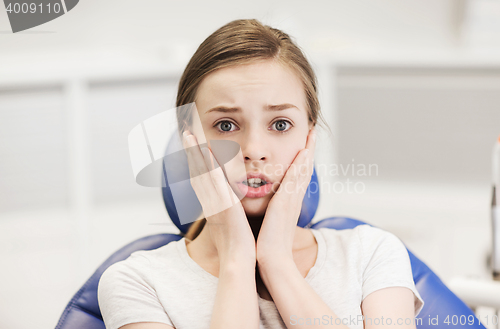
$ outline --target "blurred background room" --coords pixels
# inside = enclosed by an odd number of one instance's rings
[[[177,84],[184,67],[200,43],[216,29],[234,19],[253,18],[289,33],[304,51],[318,76],[321,107],[334,135],[321,130],[315,164],[324,168],[338,167],[340,175],[319,171],[322,192],[319,208],[313,221],[333,216],[347,216],[361,220],[394,233],[447,284],[458,278],[490,279],[492,151],[500,132],[500,0],[340,0],[318,1],[177,1],[83,0],[70,12],[46,24],[13,34],[4,6],[0,10],[0,329],[54,328],[67,302],[107,257],[124,245],[145,235],[178,231],[169,218],[159,189],[136,185],[128,151],[128,132],[143,120],[175,106]],[[341,168],[370,164],[377,169],[364,176],[350,170],[344,175]],[[482,312],[496,312],[494,305],[486,305]]]

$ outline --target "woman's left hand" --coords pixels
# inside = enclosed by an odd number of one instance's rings
[[[277,191],[271,199],[268,205],[264,219],[257,238],[256,252],[257,260],[261,265],[268,263],[273,263],[284,260],[293,260],[293,256],[292,249],[298,220],[301,211],[303,198],[310,182],[314,166],[314,153],[316,141],[316,132],[314,126],[309,132],[306,144],[306,148],[299,151],[294,160],[288,169]]]

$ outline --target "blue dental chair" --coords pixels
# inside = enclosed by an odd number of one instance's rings
[[[98,283],[102,274],[110,265],[127,258],[134,252],[140,250],[152,250],[174,241],[180,240],[183,236],[175,234],[158,234],[144,237],[132,242],[118,250],[103,263],[73,297],[67,305],[58,322],[56,329],[105,329],[98,303],[97,293]],[[425,303],[418,317],[422,319],[422,323],[416,326],[420,329],[435,329],[441,327],[429,323],[428,319],[439,316],[440,324],[449,315],[450,323],[452,315],[468,317],[472,315],[475,319],[473,326],[466,323],[461,326],[459,320],[457,325],[451,324],[445,326],[454,328],[465,327],[472,329],[486,329],[483,325],[477,321],[472,310],[446,287],[436,274],[412,253],[408,250],[411,263],[413,276],[416,287]],[[311,221],[316,211],[319,201],[319,188],[311,189],[311,186],[319,186],[315,169],[310,184],[304,198],[301,212],[298,222],[298,226],[316,229],[326,227],[339,230],[350,229],[365,223],[359,220],[345,217],[332,217],[320,220],[313,225]],[[166,187],[162,188],[163,197],[169,216],[182,233],[186,233],[190,224],[181,225],[167,180]],[[188,170],[187,159],[185,165],[179,167]],[[185,193],[194,193],[194,191],[188,191]],[[167,179],[165,173],[163,178]]]

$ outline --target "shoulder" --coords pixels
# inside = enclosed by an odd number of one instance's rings
[[[109,266],[102,274],[98,284],[97,294],[99,306],[106,328],[119,328],[126,324],[138,322],[158,322],[167,324],[173,326],[171,321],[161,303],[155,285],[158,281],[153,267],[158,263],[161,256],[166,254],[172,247],[166,248],[168,244],[155,250],[141,250],[133,252],[129,257],[124,260],[119,261]]]
[[[166,245],[152,250],[139,250],[131,253],[129,257],[124,260],[119,261],[109,266],[103,273],[99,282],[99,287],[109,284],[116,284],[125,280],[145,281],[150,279],[150,273],[152,272],[152,268],[156,268],[164,264],[168,266],[169,262],[175,263],[174,258],[178,241],[172,241]]]
[[[101,293],[117,287],[115,286],[126,284],[139,283],[147,279],[151,263],[149,259],[142,254],[139,250],[130,255],[127,259],[119,261],[111,265],[103,272],[99,281],[98,289],[98,293]]]
[[[377,275],[381,277],[388,277],[395,275],[394,281],[408,281],[412,280],[412,275],[411,264],[408,252],[402,240],[392,233],[379,228],[366,225],[364,225],[358,229],[359,237],[363,258],[362,266],[366,276],[373,275]]]
[[[325,239],[327,243],[338,242],[345,244],[360,244],[361,242],[365,243],[372,243],[376,241],[380,241],[388,238],[390,239],[392,234],[379,228],[373,227],[367,224],[362,224],[353,228],[341,229],[328,228],[326,227],[317,229],[313,229],[321,234]]]
[[[329,250],[349,252],[354,252],[364,259],[364,264],[375,255],[384,256],[385,252],[390,252],[393,256],[397,256],[405,258],[408,257],[406,248],[401,240],[397,236],[392,233],[376,227],[371,226],[367,224],[362,224],[352,228],[339,230],[331,228],[323,228],[317,229],[324,239]]]
[[[375,227],[368,225],[359,225],[357,231],[360,242],[364,252],[367,253],[372,253],[379,248],[393,250],[398,250],[406,252],[406,248],[401,240],[394,234],[388,231]]]
[[[326,257],[332,261],[338,262],[343,261],[350,266],[354,266],[354,263],[358,263],[362,257],[362,249],[358,235],[359,227],[338,230],[333,228],[324,227],[317,229],[313,229],[316,237],[319,237],[318,244],[319,248],[323,248],[326,253]]]

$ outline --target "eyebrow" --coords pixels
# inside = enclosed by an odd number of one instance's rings
[[[211,112],[220,112],[227,113],[242,112],[241,108],[237,107],[227,108],[229,107],[221,106],[217,106],[207,111],[205,114],[207,114]],[[280,111],[285,110],[290,108],[294,108],[298,110],[298,109],[295,105],[287,103],[283,104],[277,105],[269,105],[264,108],[265,111]]]

